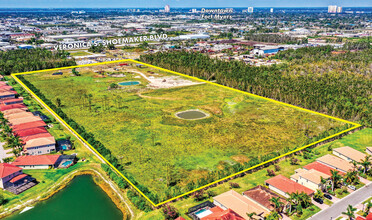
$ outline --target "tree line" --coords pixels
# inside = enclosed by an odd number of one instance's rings
[[[0,51],[0,74],[10,75],[11,73],[15,73],[47,69],[76,65],[75,59],[68,59],[69,53],[65,51],[49,51],[51,50],[37,48],[37,49],[20,50]]]
[[[142,61],[206,80],[214,80],[218,83],[223,85],[299,106],[319,112],[349,120],[357,121],[368,126],[372,125],[371,87],[372,83],[370,66],[371,62],[371,49],[335,55],[332,54],[333,47],[307,47],[295,50],[281,51],[275,58],[282,59],[285,64],[255,67],[239,61],[224,61],[195,52],[180,51],[160,52],[141,56]]]

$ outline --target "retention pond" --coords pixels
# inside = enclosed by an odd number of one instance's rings
[[[71,183],[65,188],[50,198],[38,204],[32,209],[20,214],[17,213],[5,219],[8,220],[49,220],[51,219],[56,220],[79,219],[100,220],[104,219],[117,220],[123,220],[123,214],[115,205],[103,190],[98,186],[94,182],[91,175],[82,175],[84,176],[79,176],[73,179]]]

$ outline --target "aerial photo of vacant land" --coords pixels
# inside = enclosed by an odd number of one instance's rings
[[[191,79],[129,61],[124,62],[44,72],[23,75],[24,79],[33,85],[49,100],[77,123],[81,125],[106,147],[111,150],[113,156],[117,158],[123,169],[139,183],[146,187],[162,201],[193,188],[213,181],[236,172],[234,165],[239,164],[245,167],[250,161],[264,158],[264,155],[283,152],[303,146],[318,136],[341,126],[345,127],[345,123],[319,115],[297,109],[210,84]]]

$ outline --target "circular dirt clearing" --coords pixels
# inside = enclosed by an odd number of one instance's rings
[[[210,116],[210,115],[200,110],[196,109],[194,110],[189,110],[176,113],[176,117],[183,119],[190,120],[196,120],[206,118]]]

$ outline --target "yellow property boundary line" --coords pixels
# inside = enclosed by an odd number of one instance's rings
[[[64,124],[66,126],[72,131],[100,157],[119,175],[122,177],[135,189],[150,203],[155,207],[159,206],[207,187],[227,179],[243,173],[286,156],[299,151],[316,144],[340,135],[347,132],[362,126],[362,125],[352,122],[331,116],[320,113],[296,106],[275,100],[232,88],[208,81],[169,70],[152,65],[130,59],[125,59],[123,60],[112,61],[106,62],[89,64],[57,68],[42,70],[19,73],[12,74],[11,76],[24,88],[37,100],[45,105],[48,110],[57,118],[61,120]],[[339,121],[349,124],[355,125],[350,128],[322,139],[310,144],[304,146],[264,162],[248,168],[236,173],[230,175],[221,179],[215,181],[193,190],[162,202],[156,204],[151,200],[130,181],[93,147],[83,138],[69,125],[57,114],[46,104],[17,77],[19,75],[29,74],[43,72],[55,71],[59,70],[93,66],[100,65],[110,64],[122,62],[128,62],[128,61],[154,68],[188,78],[227,89],[254,97],[262,99],[282,105],[286,106],[310,113],[319,115]]]

